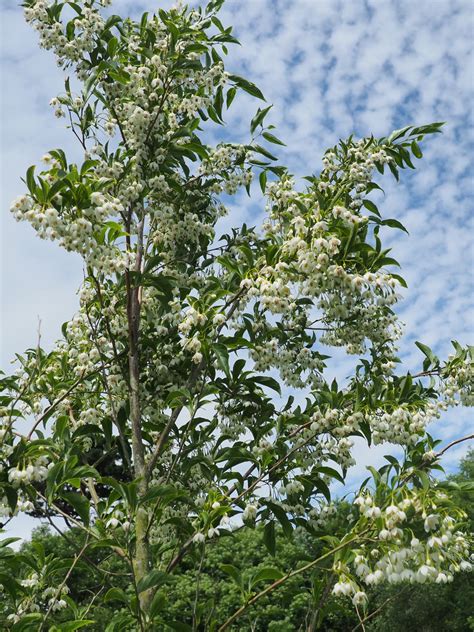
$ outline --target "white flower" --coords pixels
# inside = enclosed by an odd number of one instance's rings
[[[333,591],[332,591],[334,595],[339,596],[339,595],[348,596],[354,592],[354,589],[351,583],[347,582],[337,582],[334,586]]]
[[[215,314],[212,320],[212,321],[215,326],[219,326],[225,323],[226,322],[226,318],[225,314],[220,313],[216,313],[218,314]]]
[[[243,520],[245,521],[250,520],[254,520],[256,516],[257,512],[257,506],[253,504],[247,504],[242,515]]]
[[[193,536],[193,542],[200,544],[205,542],[205,536],[203,533],[199,532]]]
[[[354,595],[352,599],[353,604],[357,606],[358,605],[363,605],[368,602],[367,601],[367,596],[365,592],[359,591],[354,594]]]
[[[426,518],[424,522],[424,528],[426,532],[433,530],[437,527],[440,517],[436,514],[431,514],[426,517]]]
[[[198,352],[197,352],[193,355],[192,359],[193,363],[198,364],[200,364],[203,358],[203,357],[202,353]]]

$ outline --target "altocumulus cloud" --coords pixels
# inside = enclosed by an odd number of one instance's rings
[[[287,145],[278,155],[299,177],[319,170],[322,151],[350,133],[383,135],[402,125],[447,121],[443,134],[424,145],[424,158],[416,172],[404,173],[400,185],[384,177],[385,195],[375,199],[385,217],[395,217],[404,223],[411,234],[386,235],[410,287],[398,311],[408,328],[400,352],[407,368],[416,369],[422,357],[413,342],[421,339],[443,357],[449,352],[452,337],[468,344],[474,329],[472,215],[473,174],[472,165],[473,128],[472,123],[474,6],[470,0],[342,0],[227,0],[220,19],[233,26],[244,47],[231,50],[229,69],[244,75],[258,84],[273,107],[270,119]],[[50,55],[37,48],[35,36],[23,22],[21,9],[13,2],[1,2],[0,15],[2,39],[2,95],[2,305],[2,368],[6,368],[14,352],[36,343],[37,318],[41,318],[42,343],[47,346],[57,337],[61,323],[70,317],[78,305],[74,293],[82,276],[81,261],[36,238],[26,224],[17,225],[8,214],[9,201],[23,190],[19,177],[50,148],[61,146],[74,156],[76,148],[48,108],[49,99],[62,90],[61,74]],[[432,427],[432,433],[447,441],[468,431],[468,412],[457,408]],[[245,98],[227,118],[227,133],[237,140],[244,138],[256,104]],[[115,0],[112,12],[134,16],[143,11],[170,6],[169,2]],[[259,204],[244,212],[245,199],[233,201],[234,221],[258,221]],[[383,446],[375,451],[360,452],[361,466],[354,470],[353,481],[361,475],[364,462],[378,462],[389,448]],[[466,443],[446,454],[445,466],[452,467],[467,449]],[[344,378],[350,366],[342,357],[335,373]]]

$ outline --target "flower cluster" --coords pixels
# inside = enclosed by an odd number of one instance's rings
[[[90,207],[81,209],[75,208],[63,210],[56,196],[59,209],[52,205],[47,206],[37,203],[29,196],[21,196],[12,203],[11,210],[15,218],[19,221],[28,221],[41,239],[57,240],[62,247],[69,251],[74,251],[79,253],[85,258],[86,264],[91,266],[99,272],[105,274],[120,273],[134,264],[134,254],[130,252],[123,252],[112,243],[107,244],[103,242],[101,237],[107,229],[107,222],[112,220],[123,211],[123,207],[118,200],[100,193],[92,193]]]
[[[425,427],[434,417],[439,416],[436,404],[428,404],[425,409],[410,410],[410,408],[401,406],[394,409],[390,412],[382,411],[373,413],[367,417],[373,432],[373,438],[374,444],[379,444],[385,442],[389,442],[404,445],[416,444],[420,439],[423,434]]]
[[[40,482],[46,479],[48,472],[48,466],[51,465],[48,461],[47,457],[43,456],[35,460],[35,462],[26,464],[24,467],[14,467],[8,470],[8,480],[15,487],[28,484],[34,482]]]
[[[360,593],[366,594],[359,588],[362,583],[368,586],[385,582],[398,584],[402,582],[419,583],[431,582],[444,583],[452,581],[454,573],[461,571],[471,571],[472,565],[469,561],[469,542],[466,534],[455,529],[456,521],[447,511],[443,494],[439,493],[431,501],[433,513],[427,514],[426,502],[413,491],[397,503],[393,503],[385,507],[378,506],[370,493],[366,493],[356,498],[354,502],[367,524],[373,525],[377,532],[370,537],[371,544],[364,544],[354,551],[351,569],[347,564],[337,563],[335,569],[339,576],[339,581],[333,589],[334,594],[351,596],[357,605],[365,603]],[[374,537],[377,541],[378,546],[373,546]]]
[[[467,356],[464,362],[455,364],[451,363],[448,374],[443,381],[441,390],[444,400],[447,405],[454,406],[461,404],[465,406],[474,406],[474,358]],[[448,363],[455,358],[451,355],[448,359]]]
[[[96,45],[96,37],[104,28],[105,22],[99,12],[87,3],[82,6],[80,13],[74,21],[74,30],[71,34],[60,21],[52,19],[48,9],[55,3],[50,3],[44,0],[35,0],[25,8],[24,13],[26,21],[31,24],[38,33],[40,38],[40,44],[43,48],[54,51],[59,66],[66,66],[73,62],[81,61],[85,53],[90,53]]]
[[[47,577],[44,568],[39,571],[35,571],[31,573],[24,579],[20,580],[24,595],[18,603],[15,612],[8,615],[7,620],[12,624],[19,623],[26,615],[34,613],[43,613],[47,611],[56,612],[66,609],[68,605],[66,598],[70,591],[66,583],[61,584],[59,588],[51,585],[48,585],[51,579]]]

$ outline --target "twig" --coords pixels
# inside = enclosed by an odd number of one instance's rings
[[[439,452],[436,454],[436,458],[438,458],[441,456],[448,450],[455,445],[468,440],[473,440],[474,438],[474,434],[471,434],[453,441],[450,443],[444,448]]]
[[[341,544],[322,555],[318,558],[295,570],[287,574],[283,577],[277,580],[255,595],[241,607],[219,627],[217,632],[222,632],[252,605],[259,599],[273,591],[289,579],[306,571],[313,567],[319,562],[335,553],[339,550],[360,539],[360,538],[370,530],[368,528],[355,537]]]
[[[381,611],[389,601],[393,600],[397,596],[404,592],[405,588],[404,588],[395,595],[392,595],[385,600],[378,608],[366,616],[365,618],[361,619],[359,623],[353,628],[351,632],[355,632],[361,625],[364,630],[364,623],[373,617]]]
[[[63,588],[66,583],[79,560],[82,556],[89,545],[89,541],[87,537],[85,542],[79,553],[75,555],[74,559],[65,576],[63,580],[57,589],[48,609],[45,614],[40,626],[38,632],[42,632],[47,619],[50,614],[57,599],[60,595]]]
[[[271,474],[292,455],[311,441],[320,432],[318,431],[312,435],[304,442],[294,447],[290,450],[270,467],[266,470],[246,489],[241,492],[233,501],[234,503],[239,501],[244,496],[251,492],[266,476]],[[301,430],[308,426],[312,422],[308,422],[299,426],[289,434],[289,439],[295,435]]]
[[[258,483],[266,476],[270,474],[284,462],[287,458],[300,449],[315,436],[311,436],[307,441],[291,450],[281,458],[269,469],[262,473],[262,475],[255,480],[253,484],[239,494],[235,499],[231,499],[230,496],[237,488],[237,483],[234,483],[227,492],[226,497],[228,498],[234,503],[236,502],[253,490]],[[167,567],[167,572],[170,572],[182,559],[193,542],[194,533],[182,546],[181,548],[175,556],[169,563]],[[244,482],[256,468],[258,464],[252,464],[243,475]],[[290,433],[289,438],[295,435],[302,429],[309,425],[310,422],[298,426],[294,431]]]
[[[321,594],[317,604],[312,614],[311,619],[308,625],[307,632],[314,632],[317,628],[319,614],[324,605],[328,599],[335,581],[335,577],[334,573],[331,573],[328,579],[325,587]]]
[[[362,627],[362,632],[366,632],[366,629],[364,623],[366,620],[364,617],[363,619],[360,613],[357,605],[355,605],[355,608],[357,616],[359,620],[359,626]]]
[[[27,437],[27,440],[30,440],[33,434],[36,429],[40,424],[60,403],[65,400],[72,391],[80,384],[86,374],[83,372],[80,376],[65,393],[49,406],[45,411],[36,421],[30,431]]]
[[[185,405],[181,405],[174,409],[165,427],[160,436],[148,463],[146,471],[149,478],[162,451],[167,439],[179,416]],[[236,295],[225,304],[224,308],[231,306],[226,315],[226,322],[231,318],[238,306],[240,299],[246,290],[243,288],[238,291]],[[206,368],[206,362],[202,359],[199,364],[194,367],[188,380],[186,386],[189,390],[195,384],[200,374]],[[218,329],[218,333],[223,326],[223,325]]]
[[[118,421],[118,416],[116,411],[114,402],[107,379],[106,366],[103,357],[103,353],[97,341],[97,330],[93,323],[88,310],[86,306],[86,314],[92,334],[94,344],[98,352],[101,365],[101,371],[104,387],[106,391],[113,419],[114,424],[118,430],[119,438],[122,447],[123,457],[127,463],[130,471],[132,471],[132,465],[128,451],[128,445],[122,428]],[[120,364],[118,361],[117,351],[114,339],[107,324],[107,319],[105,318],[107,332],[113,343],[114,356],[120,370],[121,370]],[[100,291],[100,286],[97,281],[99,300],[103,307]]]
[[[196,582],[195,597],[193,605],[193,613],[192,624],[193,632],[197,631],[197,613],[198,603],[200,588],[200,583],[203,565],[205,557],[205,546],[203,546],[202,549],[201,557],[198,569],[198,573],[197,575]]]
[[[84,525],[80,522],[62,510],[56,505],[52,502],[48,502],[47,498],[37,490],[36,491],[37,495],[48,505],[53,509],[63,516],[64,519],[73,523],[77,527],[84,531],[87,534],[95,539],[99,539],[99,536],[95,534]],[[111,549],[124,559],[128,559],[126,554],[121,547],[113,546]]]

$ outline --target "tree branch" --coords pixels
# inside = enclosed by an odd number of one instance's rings
[[[364,623],[371,619],[381,611],[386,605],[388,603],[392,600],[397,596],[403,593],[406,588],[405,586],[401,591],[389,597],[375,610],[359,621],[359,623],[353,628],[351,632],[355,632],[360,626],[364,627]]]
[[[474,439],[474,434],[471,434],[464,437],[455,440],[450,443],[444,448],[436,454],[436,458],[437,458],[441,457],[444,453],[452,447],[456,445],[465,441],[472,440]]]
[[[174,409],[164,429],[161,433],[154,451],[151,456],[147,466],[147,476],[150,476],[162,451],[167,439],[179,416],[185,406],[181,405]],[[233,298],[228,301],[224,307],[231,307],[226,315],[226,321],[231,318],[238,306],[240,299],[246,290],[241,288]],[[194,367],[188,380],[186,386],[189,390],[195,384],[201,372],[207,366],[204,358],[199,364]],[[218,333],[223,326],[222,324],[218,329]]]
[[[83,372],[81,375],[64,394],[60,397],[48,407],[42,415],[36,420],[27,437],[28,442],[30,440],[33,434],[36,429],[40,424],[60,403],[65,400],[68,396],[81,382],[85,377],[89,377],[90,374],[86,376]]]
[[[268,594],[280,586],[289,579],[302,573],[310,569],[323,560],[350,544],[360,539],[360,538],[370,530],[367,528],[356,537],[341,544],[300,568],[287,574],[283,577],[277,580],[255,595],[245,604],[240,608],[219,627],[217,632],[222,632],[252,605],[262,597]]]
[[[60,595],[63,588],[74,569],[79,560],[82,556],[86,550],[89,545],[89,540],[87,536],[86,540],[79,553],[75,555],[74,559],[65,576],[63,580],[56,590],[53,600],[51,600],[50,606],[46,612],[41,624],[38,632],[42,632],[45,624],[48,617],[52,611],[55,602]]]

